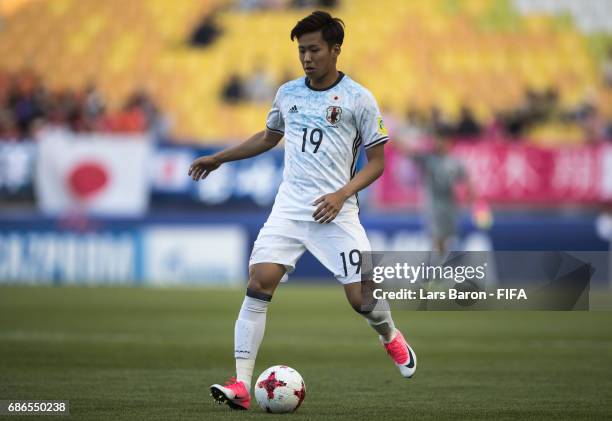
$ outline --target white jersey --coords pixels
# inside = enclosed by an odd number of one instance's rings
[[[319,90],[310,87],[307,78],[303,77],[286,83],[280,87],[268,116],[266,125],[269,130],[283,134],[285,139],[285,151],[283,179],[275,200],[271,215],[296,220],[313,221],[314,201],[322,195],[335,192],[347,184],[355,175],[358,156],[362,143],[365,149],[388,142],[388,136],[379,109],[373,96],[368,90],[341,72],[338,80],[327,89]],[[358,218],[358,199],[356,195],[346,200],[336,220],[353,220]]]

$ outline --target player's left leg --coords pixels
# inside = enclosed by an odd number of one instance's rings
[[[355,282],[345,283],[343,285],[347,299],[354,310],[365,318],[370,326],[380,335],[381,339],[384,343],[388,343],[392,341],[397,332],[388,304],[385,300],[375,300],[370,293],[371,289],[367,283],[356,280]]]
[[[329,269],[344,286],[347,298],[352,307],[367,320],[368,324],[379,334],[384,346],[404,377],[411,377],[416,369],[416,358],[414,352],[406,342],[401,333],[395,326],[387,302],[383,300],[364,302],[371,295],[362,290],[361,274],[362,252],[372,250],[362,225],[357,221],[335,221],[329,224],[312,223],[306,247],[323,265]]]
[[[353,309],[367,320],[368,324],[380,335],[380,339],[384,346],[387,352],[393,360],[402,375],[407,378],[411,378],[414,374],[416,370],[416,354],[404,338],[402,333],[395,326],[388,303],[384,300],[375,300],[372,295],[371,281],[358,281],[343,284],[346,296]]]

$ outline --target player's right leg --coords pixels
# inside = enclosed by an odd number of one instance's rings
[[[235,342],[236,378],[232,378],[225,387],[217,384],[211,386],[211,393],[217,402],[226,403],[233,409],[248,409],[250,405],[250,389],[256,356],[264,334],[267,309],[271,301],[273,293],[280,282],[287,273],[292,271],[297,261],[305,250],[303,239],[304,233],[307,228],[301,221],[295,221],[271,216],[260,232],[256,241],[250,258],[249,275],[249,281],[245,298],[236,321],[234,335]]]
[[[270,303],[274,292],[286,271],[285,266],[275,263],[260,263],[249,266],[249,280],[245,298],[241,307],[235,326],[234,336],[236,367],[236,377],[231,379],[225,386],[215,384],[210,387],[211,394],[218,403],[226,403],[233,409],[248,409],[250,405],[250,387],[257,354],[263,338],[265,329],[267,308]]]

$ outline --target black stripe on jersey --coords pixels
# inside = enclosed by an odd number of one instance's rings
[[[388,136],[384,136],[382,137],[377,139],[364,146],[366,149],[377,145],[386,143],[389,139],[389,137]]]
[[[273,129],[266,125],[266,129],[273,132],[280,134],[283,134],[284,136],[284,132],[279,130]]]
[[[362,138],[358,132],[353,142],[353,147],[352,151],[353,153],[353,157],[351,165],[351,169],[350,178],[352,179],[356,173],[356,169],[357,159],[359,152],[359,148],[362,142]]]
[[[353,158],[351,166],[351,170],[350,179],[353,179],[356,173],[356,169],[357,159],[362,141],[362,139],[358,131],[355,140],[354,138],[353,147]],[[355,194],[356,200],[356,204],[359,210],[359,200],[358,193]]]

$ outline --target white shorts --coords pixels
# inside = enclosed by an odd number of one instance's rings
[[[274,263],[284,265],[287,271],[283,279],[287,280],[287,275],[293,271],[298,260],[306,250],[310,251],[341,283],[346,284],[361,281],[361,252],[372,250],[363,226],[357,221],[333,221],[328,224],[322,224],[312,221],[293,220],[284,218],[270,216],[260,231],[252,250],[249,265],[260,263]]]

